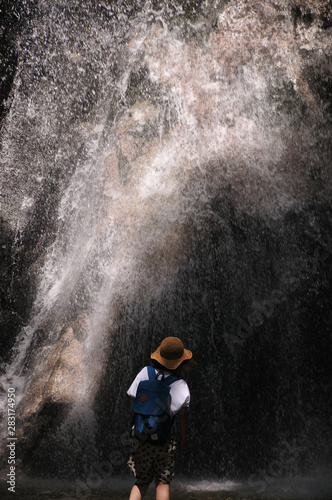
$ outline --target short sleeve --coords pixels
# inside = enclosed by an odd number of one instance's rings
[[[190,403],[190,393],[189,388],[185,380],[181,379],[172,384],[170,389],[171,401],[170,413],[173,415],[177,414],[183,406],[189,407]]]
[[[127,392],[127,394],[131,397],[135,398],[136,396],[138,386],[140,381],[149,379],[148,378],[148,372],[147,367],[144,367],[137,375],[129,388]]]

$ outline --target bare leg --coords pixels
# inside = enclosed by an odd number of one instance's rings
[[[134,485],[131,491],[131,493],[129,499],[130,500],[142,500],[148,488],[149,484],[145,485]]]
[[[170,485],[168,484],[159,483],[156,487],[156,500],[170,500]]]

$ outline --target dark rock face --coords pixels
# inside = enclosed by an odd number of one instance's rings
[[[18,330],[14,326],[14,310],[9,289],[10,278],[11,256],[11,245],[13,238],[10,230],[4,221],[1,221],[1,300],[1,323],[2,327],[1,350],[4,354],[8,351],[8,347],[12,346],[15,341],[15,334]],[[20,323],[16,318],[16,323]]]
[[[203,476],[252,476],[252,482],[262,478],[272,462],[279,462],[279,476],[308,472],[314,464],[329,462],[329,447],[325,440],[328,430],[329,333],[331,326],[330,306],[331,247],[308,230],[313,217],[320,221],[323,235],[330,223],[330,209],[327,205],[304,208],[299,214],[289,214],[284,221],[267,221],[245,216],[234,221],[232,207],[224,194],[223,203],[215,206],[213,211],[225,221],[222,229],[210,226],[173,282],[158,299],[133,304],[111,342],[111,352],[116,352],[102,381],[97,400],[103,402],[95,409],[102,428],[112,428],[113,417],[120,423],[115,431],[99,437],[105,461],[115,442],[120,449],[119,436],[124,433],[130,422],[125,417],[125,403],[116,406],[116,414],[111,416],[112,402],[120,398],[118,386],[130,386],[132,375],[126,368],[129,349],[136,370],[149,361],[147,356],[165,335],[179,335],[193,350],[198,367],[191,375],[189,381],[192,388],[191,422],[188,448],[179,465],[183,473]]]
[[[54,215],[58,200],[57,189],[50,182],[36,201],[34,208],[29,215],[29,220],[22,232],[13,230],[6,221],[2,221],[0,234],[2,258],[2,284],[0,294],[2,307],[1,324],[1,360],[7,362],[10,350],[13,346],[17,335],[21,329],[29,320],[31,308],[35,298],[39,269],[42,265],[45,251],[54,238],[56,223]]]
[[[9,96],[13,82],[17,64],[17,50],[15,44],[18,26],[18,21],[19,17],[14,8],[10,8],[12,3],[8,1],[4,1],[1,8],[1,21],[0,30],[1,28],[0,36],[1,46],[0,50],[1,64],[0,75],[1,79],[0,90],[0,120],[2,119],[5,112],[9,107],[9,103],[6,102]]]
[[[331,12],[324,1],[251,1],[207,2],[117,2],[112,5],[58,2],[49,13],[42,4],[29,11],[23,1],[18,22],[15,9],[6,8],[4,25],[16,28],[2,31],[4,66],[2,96],[1,246],[1,348],[4,361],[13,358],[14,373],[23,375],[22,396],[17,415],[23,469],[33,474],[81,477],[88,472],[92,457],[112,463],[110,453],[127,454],[124,436],[130,425],[130,408],[124,394],[135,374],[163,337],[176,334],[193,350],[199,367],[191,374],[192,408],[189,448],[179,463],[180,471],[198,476],[249,477],[252,484],[277,463],[279,476],[289,476],[329,462],[328,415],[331,255],[331,36]],[[22,327],[29,341],[16,362],[11,350]],[[125,470],[125,459],[117,461],[116,472]]]

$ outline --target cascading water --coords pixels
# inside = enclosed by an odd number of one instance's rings
[[[327,398],[330,313],[330,247],[331,83],[331,14],[323,1],[216,1],[56,2],[46,0],[35,3],[24,1],[8,11],[7,22],[20,18],[16,39],[17,65],[2,121],[1,218],[4,255],[14,271],[3,278],[12,295],[3,322],[6,328],[1,384],[6,409],[7,387],[16,387],[18,467],[30,475],[72,478],[87,490],[86,478],[94,464],[104,479],[106,468],[111,478],[126,471],[127,433],[130,423],[130,404],[125,397],[126,387],[162,337],[179,335],[194,352],[199,366],[189,379],[193,395],[190,438],[187,451],[179,460],[179,470],[191,478],[241,478],[246,495],[257,494],[299,474],[324,471],[330,460]],[[3,428],[4,444],[7,437],[7,419],[4,411]],[[5,444],[2,450],[4,472],[8,465]],[[10,319],[22,309],[21,321]]]

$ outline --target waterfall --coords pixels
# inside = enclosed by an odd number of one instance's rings
[[[4,243],[15,276],[6,275],[7,283],[16,283],[12,311],[24,310],[24,318],[8,327],[1,380],[5,408],[8,387],[15,387],[17,398],[17,434],[23,470],[36,474],[82,478],[100,456],[110,464],[110,451],[126,455],[125,435],[130,425],[130,403],[124,398],[127,386],[159,342],[168,335],[180,336],[193,351],[199,366],[190,379],[193,394],[190,445],[178,465],[188,476],[246,478],[249,491],[260,482],[323,468],[329,460],[327,415],[329,310],[331,212],[330,208],[331,70],[330,15],[323,2],[253,1],[165,1],[104,2],[42,0],[32,7],[28,0],[22,0],[15,11],[21,20],[16,35],[17,62],[11,90],[5,102],[1,142],[1,220],[9,235]],[[124,459],[112,464],[119,473],[125,471]],[[3,419],[2,433],[6,438],[7,421]],[[52,457],[49,450],[57,443],[58,450]]]

